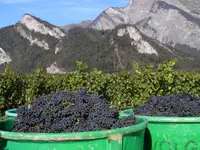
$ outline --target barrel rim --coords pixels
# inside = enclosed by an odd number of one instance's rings
[[[6,116],[11,117],[17,117],[16,109],[10,109],[5,111]],[[14,112],[15,112],[15,113],[14,114]]]
[[[123,128],[119,128],[111,130],[105,130],[88,132],[84,132],[68,133],[29,133],[15,132],[1,131],[0,129],[0,138],[6,139],[6,140],[29,141],[68,141],[73,140],[71,141],[86,140],[99,139],[103,138],[112,137],[112,139],[115,139],[123,136],[123,135],[140,132],[140,131],[145,130],[148,124],[148,120],[143,118],[136,118],[136,119],[139,123],[139,124]]]
[[[157,123],[155,122],[162,123],[162,122],[169,123],[200,123],[200,117],[175,117],[159,116],[149,116],[135,115],[136,117],[141,118],[142,118],[146,119],[150,122],[148,123],[153,122]]]

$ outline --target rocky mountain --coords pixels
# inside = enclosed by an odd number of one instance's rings
[[[76,27],[88,28],[93,21],[91,20],[86,20],[84,21],[83,21],[77,24],[71,24],[63,26],[61,26],[62,29],[66,32],[67,32],[71,29],[75,28]]]
[[[46,22],[36,17],[32,16],[26,13],[19,22],[12,26],[5,27],[0,29],[0,46],[2,53],[3,57],[2,62],[9,63],[12,67],[14,69],[21,72],[28,72],[33,71],[34,68],[39,67],[49,66],[51,65],[56,53],[61,49],[60,44],[62,43],[62,39],[66,36],[65,32],[61,29]]]
[[[131,0],[127,6],[123,8],[119,8],[111,7],[101,13],[89,26],[89,27],[94,29],[101,30],[113,29],[117,26],[121,24],[130,24],[134,25],[144,34],[164,44],[172,46],[179,50],[181,50],[190,54],[196,55],[200,56],[199,52],[197,53],[200,49],[200,1],[198,0]]]
[[[3,28],[0,29],[0,72],[2,72],[8,63],[12,69],[19,72],[25,73],[34,71],[37,68],[43,68],[49,73],[66,73],[75,69],[76,65],[76,61],[82,61],[87,63],[91,69],[95,67],[104,71],[105,72],[113,72],[123,70],[132,70],[133,61],[137,61],[142,65],[160,63],[165,60],[170,60],[176,57],[179,61],[175,68],[179,69],[181,68],[188,69],[199,69],[200,60],[198,58],[176,50],[169,46],[164,45],[140,32],[136,26],[127,24],[117,26],[112,30],[100,30],[100,31],[90,28],[76,27],[66,32],[62,29],[36,17],[26,13],[19,22],[14,25]]]

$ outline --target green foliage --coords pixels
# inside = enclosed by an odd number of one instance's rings
[[[25,103],[25,98],[24,100],[25,94],[24,92],[26,84],[24,79],[21,75],[11,71],[9,67],[6,67],[5,72],[0,75],[0,110],[3,111],[6,109],[10,108],[14,108]]]
[[[8,66],[0,76],[0,107],[1,113],[8,109],[17,107],[24,104],[30,104],[34,99],[40,95],[50,93],[53,91],[58,91],[70,89],[74,91],[78,91],[81,87],[88,87],[90,93],[98,93],[103,97],[107,98],[108,102],[119,109],[132,108],[144,103],[148,99],[151,94],[160,95],[168,95],[173,93],[188,92],[195,95],[200,96],[200,72],[190,72],[183,70],[175,71],[174,67],[177,61],[176,59],[170,61],[162,63],[157,66],[150,65],[145,67],[142,67],[136,62],[133,63],[134,73],[123,71],[110,74],[103,73],[102,71],[95,69],[89,71],[88,67],[85,63],[77,62],[77,70],[68,73],[63,75],[59,74],[47,74],[41,69],[37,69],[34,73],[30,74],[19,74],[10,70]]]
[[[38,69],[32,74],[28,74],[27,77],[27,87],[25,92],[26,94],[26,98],[25,96],[26,102],[28,102],[29,103],[39,95],[46,94],[50,92],[51,91],[47,88],[46,83],[48,83],[48,76],[46,76],[42,69]]]

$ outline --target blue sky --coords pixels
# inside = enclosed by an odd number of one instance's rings
[[[53,24],[56,25],[60,26],[72,23],[77,23],[83,20],[89,20],[94,19],[104,10],[111,6],[114,7],[122,7],[126,6],[129,2],[129,0],[0,0],[0,28],[3,27],[17,23],[25,13],[28,13],[32,15],[36,16]]]

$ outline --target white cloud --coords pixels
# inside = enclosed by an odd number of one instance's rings
[[[10,4],[23,3],[30,3],[36,1],[34,0],[0,0],[0,3],[6,4]]]

